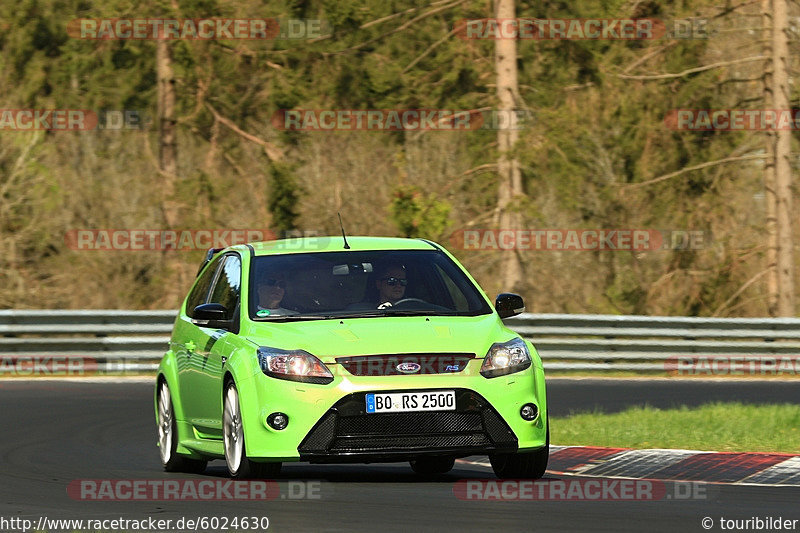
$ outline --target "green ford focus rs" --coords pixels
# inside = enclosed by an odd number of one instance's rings
[[[549,455],[549,430],[542,361],[533,347],[500,321],[525,309],[521,297],[504,292],[493,304],[457,260],[439,245],[425,240],[361,237],[321,237],[247,244],[209,252],[175,322],[170,345],[159,366],[155,394],[155,408],[161,459],[166,471],[203,471],[209,460],[224,459],[232,478],[269,477],[278,473],[283,462],[298,461],[320,463],[409,461],[413,470],[423,475],[449,472],[458,457],[487,454],[498,477],[535,478],[543,476]]]

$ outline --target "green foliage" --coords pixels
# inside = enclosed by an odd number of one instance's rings
[[[301,191],[294,176],[292,166],[281,163],[272,163],[270,170],[270,183],[268,209],[272,216],[273,228],[284,231],[297,229],[298,213],[298,201]]]
[[[402,236],[412,238],[422,237],[437,239],[442,235],[448,224],[448,218],[451,207],[447,202],[438,200],[431,195],[425,195],[418,187],[410,186],[401,186],[394,191],[394,198],[390,206],[391,218],[400,231]]]

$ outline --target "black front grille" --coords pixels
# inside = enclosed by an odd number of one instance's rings
[[[324,461],[347,456],[368,456],[399,457],[430,453],[464,455],[494,451],[508,451],[517,449],[517,438],[509,427],[485,399],[473,391],[456,388],[456,410],[370,414],[366,413],[365,393],[354,393],[337,402],[320,420],[309,433],[298,448],[302,458],[313,461]]]
[[[335,361],[354,376],[374,376],[428,374],[445,374],[458,373],[464,370],[469,362],[476,356],[472,353],[407,353],[403,354],[382,354],[362,356],[339,357]],[[404,362],[407,367],[400,367]]]
[[[440,451],[447,448],[458,449],[473,446],[490,446],[491,442],[485,434],[480,433],[465,435],[445,435],[439,436],[434,439],[429,436],[378,437],[346,439],[346,441],[338,440],[329,451],[334,452],[352,453],[357,452],[385,452],[390,450],[394,451],[402,449],[410,451],[434,448]]]
[[[339,419],[338,436],[366,436],[407,435],[470,432],[483,432],[483,427],[480,412],[468,412],[462,413],[450,411],[451,412],[425,412],[373,414],[350,417],[343,417]]]

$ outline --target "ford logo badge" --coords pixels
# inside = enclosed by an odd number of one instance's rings
[[[421,365],[411,362],[405,362],[397,365],[396,368],[399,372],[407,374],[416,373],[421,369]]]

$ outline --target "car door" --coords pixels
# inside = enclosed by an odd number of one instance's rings
[[[178,377],[183,410],[185,419],[197,428],[197,422],[201,412],[199,404],[203,399],[205,393],[197,388],[197,374],[202,371],[205,364],[205,355],[213,342],[216,335],[215,330],[198,326],[192,323],[193,312],[195,307],[207,302],[221,266],[226,257],[222,256],[213,260],[200,274],[186,301],[185,313],[181,314],[173,341],[172,348],[175,354],[178,368]]]
[[[207,343],[195,362],[190,380],[192,388],[203,393],[196,395],[194,419],[195,428],[207,438],[222,438],[222,384],[223,368],[233,348],[227,338],[238,332],[241,277],[241,258],[233,252],[225,257],[216,275],[206,303],[217,303],[223,305],[227,311],[225,319],[231,322],[233,331],[222,329],[201,328],[209,334]]]

